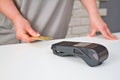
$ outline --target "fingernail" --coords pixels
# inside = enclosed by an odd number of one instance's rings
[[[36,36],[40,36],[39,32],[38,34],[37,32]]]

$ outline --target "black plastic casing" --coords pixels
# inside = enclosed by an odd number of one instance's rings
[[[108,52],[107,48],[102,45],[94,43],[80,42],[73,42],[67,41],[63,41],[52,45],[51,49],[52,49],[54,54],[60,56],[64,57],[67,56],[78,56],[82,58],[88,65],[92,67],[100,65],[100,64],[108,58]]]

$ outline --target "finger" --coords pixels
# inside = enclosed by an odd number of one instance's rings
[[[110,33],[108,33],[106,28],[102,29],[100,29],[100,31],[104,37],[110,40],[115,40],[108,34]]]
[[[89,34],[89,35],[87,36],[92,37],[96,35],[96,29],[92,29],[92,30]]]
[[[119,39],[114,35],[112,34],[108,28],[107,27],[107,32],[109,35],[110,36],[114,39]]]
[[[23,33],[18,36],[17,37],[18,39],[24,42],[30,43],[31,42],[36,40],[30,38],[28,34],[24,33]]]

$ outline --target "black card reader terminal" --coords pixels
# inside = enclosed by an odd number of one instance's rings
[[[51,48],[52,48],[54,54],[60,56],[64,57],[67,56],[77,56],[83,59],[88,65],[92,67],[100,65],[100,64],[108,58],[108,52],[107,48],[102,45],[94,43],[84,42],[73,42],[67,41],[63,41],[58,43],[53,44]]]

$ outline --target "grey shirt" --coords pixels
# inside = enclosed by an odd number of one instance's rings
[[[21,13],[31,24],[32,28],[41,34],[41,35],[46,36],[53,37],[54,39],[63,38],[65,37],[68,27],[68,26],[71,16],[73,5],[74,0],[15,0],[16,5],[18,9]],[[19,43],[18,42],[20,41],[15,38],[15,33],[13,25],[11,21],[4,16],[5,15],[0,14],[0,44]]]

